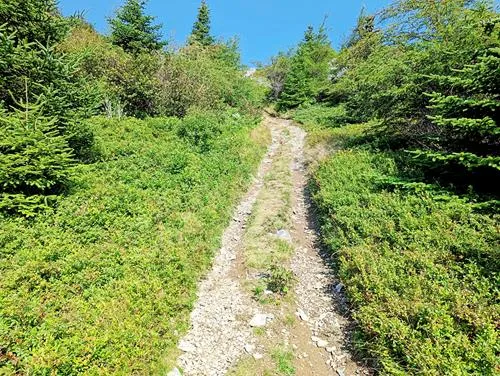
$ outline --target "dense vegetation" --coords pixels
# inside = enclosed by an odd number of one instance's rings
[[[127,0],[110,21],[110,36],[101,35],[81,17],[62,17],[54,0],[1,0],[0,5],[0,374],[166,374],[172,364],[175,344],[187,327],[197,281],[209,265],[235,201],[245,188],[270,138],[258,125],[265,89],[252,79],[245,78],[236,40],[223,41],[211,34],[209,5],[202,0],[187,44],[175,49],[163,40],[155,18],[147,14],[145,0]],[[268,78],[267,100],[310,130],[310,142],[327,142],[338,152],[315,165],[310,186],[320,219],[324,244],[334,255],[335,265],[346,287],[357,329],[356,344],[382,374],[469,375],[497,375],[499,351],[499,197],[500,17],[491,0],[400,0],[373,16],[361,11],[356,27],[339,52],[332,49],[325,22],[318,28],[309,27],[296,49],[278,55],[257,73]]]
[[[362,10],[355,29],[342,48],[327,65],[312,58],[313,69],[299,70],[304,76],[298,79],[294,66],[302,60],[304,45],[310,43],[310,30],[294,52],[278,55],[264,71],[271,83],[278,110],[284,111],[311,130],[310,142],[327,141],[339,152],[319,164],[312,180],[313,196],[320,215],[324,245],[335,255],[338,271],[346,286],[358,328],[357,347],[372,359],[383,374],[470,375],[492,375],[497,373],[500,343],[497,324],[500,313],[498,298],[500,244],[498,202],[500,128],[498,124],[500,101],[500,17],[491,2],[452,0],[440,1],[400,0],[372,17]],[[319,54],[325,46],[318,44],[311,47]],[[323,73],[312,76],[306,73],[315,69]],[[312,85],[310,77],[323,78]]]
[[[8,0],[0,3],[0,375],[145,374],[165,374],[172,365],[176,343],[187,327],[197,281],[209,265],[237,198],[245,188],[264,151],[269,137],[259,125],[263,89],[243,74],[236,43],[210,39],[210,44],[198,39],[198,25],[188,45],[176,50],[166,48],[153,18],[145,13],[145,1],[128,0],[111,21],[111,36],[100,35],[80,17],[63,18],[52,0]],[[207,5],[203,2],[198,19],[204,22],[206,39],[210,34]]]

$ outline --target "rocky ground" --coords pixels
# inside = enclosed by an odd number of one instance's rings
[[[179,368],[172,371],[170,375],[214,376],[230,374],[238,375],[285,374],[308,375],[367,375],[371,373],[369,369],[354,361],[349,346],[350,328],[343,292],[344,287],[332,272],[327,255],[323,254],[318,244],[314,216],[308,200],[306,166],[304,154],[306,132],[287,121],[268,117],[264,119],[272,134],[272,142],[250,189],[237,208],[232,221],[224,233],[220,250],[214,262],[212,270],[200,284],[197,302],[191,315],[191,329],[178,345],[182,353],[178,361]],[[264,277],[249,266],[246,251],[245,236],[248,231],[258,235],[258,229],[247,227],[260,226],[260,222],[252,219],[254,209],[266,215],[265,221],[273,219],[273,210],[280,210],[279,216],[290,216],[282,223],[288,223],[290,227],[281,229],[270,236],[277,237],[290,244],[292,251],[289,259],[280,258],[280,262],[293,273],[295,282],[286,300],[279,297],[274,298],[271,291],[264,291],[271,296],[265,304],[254,296],[248,286]],[[282,366],[271,370],[273,360],[280,357],[279,351],[287,355],[288,366]],[[277,168],[287,162],[288,174],[278,175]],[[289,195],[281,207],[276,206],[276,197]],[[274,179],[290,180],[279,184],[268,184],[274,173]],[[257,257],[266,257],[258,253]]]

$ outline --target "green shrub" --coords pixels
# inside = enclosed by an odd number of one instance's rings
[[[336,107],[330,107],[323,105],[312,105],[308,106],[302,106],[296,109],[293,114],[293,118],[300,123],[309,126],[313,126],[318,125],[322,127],[331,127],[333,128],[342,126],[349,122],[350,119],[344,106],[340,105]]]
[[[338,153],[320,166],[314,177],[314,200],[321,214],[323,240],[337,260],[340,275],[347,288],[347,292],[354,309],[353,313],[361,331],[357,345],[376,359],[383,373],[396,375],[411,374],[442,375],[446,374],[495,375],[499,343],[495,320],[500,313],[497,297],[500,265],[499,256],[498,216],[491,217],[475,212],[473,205],[448,194],[417,191],[384,190],[381,182],[398,174],[394,160],[388,155],[352,150]]]
[[[0,373],[5,375],[22,374],[40,375],[55,374],[166,374],[172,365],[165,362],[176,353],[176,343],[188,328],[189,313],[196,296],[197,281],[210,264],[214,253],[219,246],[221,234],[231,217],[233,205],[247,185],[267,146],[250,138],[257,120],[226,115],[225,131],[212,139],[210,149],[202,154],[188,142],[175,135],[180,119],[124,120],[94,118],[91,123],[101,152],[99,161],[92,164],[75,166],[68,194],[59,200],[57,208],[50,213],[40,215],[30,221],[8,217],[0,219],[0,366]]]
[[[293,272],[282,266],[274,263],[270,267],[269,271],[269,276],[267,279],[267,286],[269,290],[275,293],[278,293],[283,296],[287,295],[291,288],[295,279],[293,273]]]

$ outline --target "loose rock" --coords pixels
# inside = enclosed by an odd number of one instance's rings
[[[196,346],[190,343],[185,341],[181,341],[178,346],[179,350],[180,350],[187,353],[193,352],[196,350]]]
[[[167,375],[168,376],[182,376],[182,375],[178,368],[174,368],[174,369],[170,371]]]
[[[287,230],[282,230],[284,229],[277,231],[276,236],[280,239],[285,241],[292,242],[292,238],[290,234]]]
[[[249,324],[252,327],[265,327],[268,321],[268,315],[264,314],[256,314],[251,320]]]

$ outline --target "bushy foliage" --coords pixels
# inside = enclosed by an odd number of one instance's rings
[[[161,41],[161,37],[159,31],[162,25],[153,25],[155,17],[151,16],[145,14],[145,10],[146,0],[127,0],[125,4],[118,10],[115,17],[109,20],[111,28],[111,42],[115,45],[120,46],[124,51],[135,54],[157,51],[161,50],[167,43]]]
[[[334,128],[346,125],[350,121],[350,117],[343,105],[340,105],[336,107],[325,106],[316,104],[317,105],[308,105],[297,108],[293,115],[294,120],[298,121],[298,122],[307,126],[317,126]]]
[[[500,127],[497,123],[500,111],[500,75],[498,71],[500,64],[500,48],[489,49],[483,56],[479,56],[476,63],[468,66],[451,76],[432,76],[433,80],[439,83],[439,91],[429,94],[430,100],[428,120],[433,127],[419,139],[428,148],[411,151],[418,161],[427,169],[450,174],[465,174],[465,169],[475,174],[474,180],[470,182],[476,185],[489,185],[490,181],[500,178],[500,158],[498,154],[498,149],[500,145]]]
[[[267,66],[263,68],[263,73],[269,83],[270,87],[270,91],[267,97],[272,101],[277,101],[281,95],[284,89],[286,79],[289,73],[291,60],[289,54],[281,53],[271,59],[271,63]]]
[[[428,182],[438,180],[464,192],[471,186],[478,191],[492,191],[486,182],[498,178],[498,86],[498,49],[500,45],[498,15],[491,2],[454,0],[432,3],[425,1],[401,0],[388,7],[376,17],[361,13],[356,28],[331,66],[330,83],[320,99],[333,108],[340,106],[346,109],[351,121],[379,120],[380,126],[377,133],[380,143],[395,149],[408,149],[413,152],[406,162],[419,163]]]
[[[381,182],[399,177],[394,159],[389,155],[356,150],[351,150],[338,153],[320,166],[314,177],[314,200],[321,214],[323,239],[337,261],[338,270],[347,290],[360,331],[357,341],[357,347],[375,358],[382,373],[391,375],[446,374],[495,375],[497,364],[498,335],[495,322],[500,310],[496,297],[499,278],[497,218],[477,213],[473,205],[457,197],[427,190],[386,190]]]
[[[43,114],[57,119],[56,129],[67,138],[77,157],[83,160],[88,160],[93,141],[91,134],[82,120],[95,113],[98,100],[97,92],[79,73],[78,61],[60,53],[57,49],[56,43],[66,35],[67,23],[57,14],[54,1],[10,1],[0,4],[0,65],[3,69],[0,79],[0,102],[7,111],[16,111],[21,101],[31,103],[44,102]],[[38,30],[36,34],[32,34],[32,30]],[[19,11],[27,12],[20,15]],[[12,11],[12,15],[5,13]]]
[[[188,328],[189,313],[196,296],[197,281],[210,264],[224,228],[231,217],[233,205],[246,187],[266,148],[265,143],[252,138],[258,119],[243,117],[236,119],[229,113],[221,125],[223,132],[211,139],[210,150],[201,152],[188,139],[178,138],[176,129],[184,126],[178,118],[139,120],[130,118],[123,120],[96,118],[91,121],[102,152],[98,163],[77,166],[69,194],[59,200],[58,209],[29,221],[8,217],[0,220],[0,374],[167,374],[173,364],[164,364],[176,351],[176,343]],[[202,123],[202,113],[197,113],[198,121]],[[210,119],[215,115],[205,114]]]
[[[210,109],[220,109],[226,106],[237,108],[244,112],[248,112],[260,106],[264,96],[264,89],[254,81],[244,76],[233,56],[235,52],[233,45],[218,44],[210,47],[203,47],[199,45],[192,45],[184,48],[176,54],[169,54],[163,58],[157,74],[158,86],[156,101],[159,114],[166,115],[185,116],[191,107]]]
[[[3,172],[2,183],[2,211],[20,212],[28,216],[46,205],[56,191],[55,187],[63,185],[68,176],[67,167],[71,156],[81,161],[89,161],[93,156],[93,135],[84,120],[95,113],[98,103],[98,93],[79,68],[78,56],[68,56],[60,52],[57,45],[66,36],[68,23],[59,15],[54,1],[30,0],[26,1],[8,0],[0,4],[0,103],[2,123],[0,128],[3,146],[0,168]],[[32,104],[40,104],[34,111]]]

